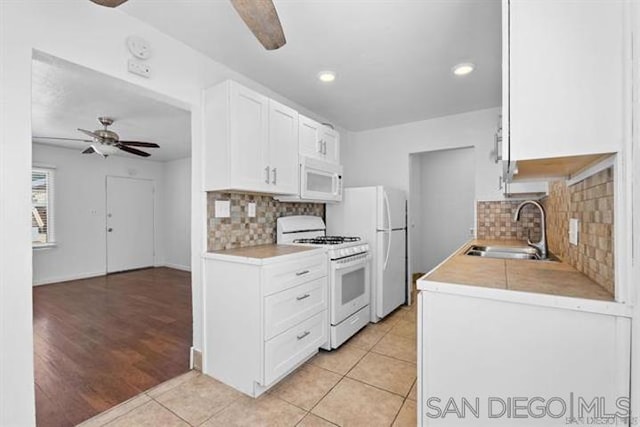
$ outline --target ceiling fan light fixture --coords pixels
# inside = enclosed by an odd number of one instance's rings
[[[317,76],[320,81],[324,83],[330,83],[336,80],[336,73],[332,71],[328,70],[326,70],[324,71],[319,72]]]
[[[452,68],[452,72],[457,76],[464,76],[469,74],[474,71],[475,67],[476,66],[472,63],[466,62],[468,63],[461,63],[456,65]]]

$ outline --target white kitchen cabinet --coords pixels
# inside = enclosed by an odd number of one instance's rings
[[[322,126],[320,135],[324,150],[324,160],[331,163],[336,164],[340,164],[340,148],[339,133],[326,125]]]
[[[299,149],[300,155],[311,158],[335,164],[339,164],[339,154],[340,150],[339,141],[339,133],[327,126],[319,123],[307,117],[300,115],[299,126]]]
[[[270,258],[252,258],[244,256],[230,256],[218,253],[205,254],[204,307],[204,331],[203,372],[252,397],[258,397],[315,354],[327,342],[329,321],[327,315],[328,300],[327,259],[323,249],[300,250],[301,252]]]
[[[528,0],[503,0],[503,159],[520,160],[616,152],[621,149],[627,120],[626,109],[630,64],[630,30],[625,18],[628,2],[620,1]]]
[[[269,100],[269,157],[268,164],[270,168],[270,185],[272,186],[268,191],[280,194],[296,194],[299,190],[298,136],[298,112],[273,100]]]
[[[521,292],[479,289],[473,294],[464,286],[438,284],[419,293],[418,334],[418,425],[439,426],[559,426],[569,424],[570,408],[577,408],[577,398],[582,397],[589,403],[597,396],[605,401],[607,413],[617,412],[616,399],[630,399],[630,314],[614,314],[619,304],[595,301],[590,304],[567,304],[575,298],[545,296],[550,304],[528,303]],[[445,406],[451,398],[460,409],[464,397],[475,407],[478,398],[479,416],[475,417],[467,408],[466,417],[460,419],[454,412],[444,413]],[[565,411],[558,419],[542,412],[554,396],[566,403]],[[551,413],[560,415],[562,408],[559,400],[549,405]],[[508,402],[509,412],[500,414],[502,404],[497,399]],[[526,411],[529,401],[534,414],[544,414],[538,419]],[[525,399],[517,404],[515,398]],[[520,407],[515,413],[514,404]],[[531,400],[537,397],[544,400]]]
[[[297,112],[233,81],[226,81],[205,91],[204,99],[205,121],[205,191],[226,190],[234,190],[283,194],[294,194],[298,193],[297,120]]]

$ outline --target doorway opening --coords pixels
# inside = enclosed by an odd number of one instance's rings
[[[33,291],[36,418],[38,426],[70,426],[75,425],[189,370],[192,339],[191,260],[191,112],[165,102],[143,88],[42,53],[34,53],[32,61],[32,199]],[[106,134],[99,118],[113,121]]]
[[[409,236],[409,262],[411,266],[410,273],[414,283],[413,291],[415,294],[415,280],[435,267],[460,246],[475,235],[475,156],[473,147],[460,148],[423,152],[410,154]]]

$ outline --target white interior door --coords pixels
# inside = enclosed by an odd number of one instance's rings
[[[107,201],[107,216],[106,220],[107,234],[107,273],[122,271],[153,266],[154,262],[154,182],[150,180],[116,177],[107,177],[106,187]]]

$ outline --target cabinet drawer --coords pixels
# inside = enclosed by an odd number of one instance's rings
[[[269,296],[264,299],[265,327],[265,339],[267,340],[297,324],[301,321],[327,308],[327,278],[323,277]]]
[[[297,260],[285,262],[267,266],[264,269],[265,278],[264,295],[269,295],[310,281],[327,275],[328,266],[325,253],[317,256],[307,257]]]
[[[289,371],[294,368],[308,357],[315,353],[327,341],[327,324],[326,311],[323,311],[315,315],[265,343],[265,366],[264,385],[267,386]]]

